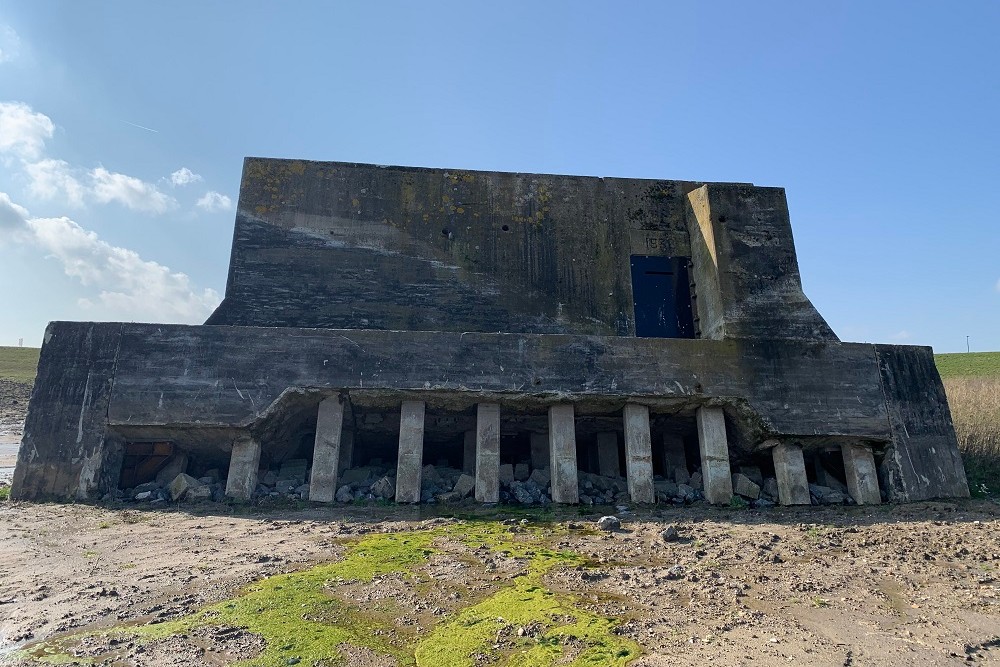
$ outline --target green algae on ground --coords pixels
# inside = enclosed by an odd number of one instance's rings
[[[88,636],[105,635],[147,643],[208,626],[240,627],[265,639],[265,650],[257,657],[237,663],[246,667],[293,664],[343,664],[339,646],[345,644],[363,647],[395,659],[397,664],[442,667],[473,665],[475,654],[489,654],[498,659],[503,657],[493,648],[498,631],[513,625],[541,627],[534,637],[518,637],[506,664],[518,667],[539,667],[563,658],[567,642],[573,643],[575,659],[565,664],[581,666],[623,665],[640,654],[639,646],[612,633],[616,622],[587,612],[570,596],[556,594],[543,587],[541,577],[553,568],[585,565],[583,557],[568,551],[554,551],[544,546],[545,531],[535,528],[511,527],[492,522],[462,522],[430,529],[392,534],[374,534],[350,543],[342,561],[294,573],[272,576],[247,587],[240,595],[174,621],[78,635],[38,645],[19,656],[56,664],[83,659],[72,657],[66,648]],[[362,610],[335,597],[335,585],[349,581],[371,582],[377,576],[393,573],[409,574],[438,550],[435,541],[450,537],[473,549],[482,549],[527,560],[527,572],[494,594],[438,625],[422,641],[412,636],[412,630],[396,627],[389,616],[381,617],[371,610]]]
[[[573,553],[538,549],[533,553],[527,574],[514,578],[512,586],[504,588],[485,600],[462,611],[453,619],[436,626],[428,637],[418,643],[415,653],[417,666],[465,667],[478,664],[476,654],[487,654],[494,661],[501,657],[493,647],[505,629],[539,625],[545,630],[534,636],[513,637],[515,644],[505,664],[511,667],[542,667],[558,663],[573,667],[623,666],[640,655],[641,646],[612,633],[618,622],[585,612],[572,596],[556,594],[542,586],[541,579],[546,572],[560,565],[582,565],[585,559]],[[578,651],[573,661],[563,661],[565,646],[572,641]]]

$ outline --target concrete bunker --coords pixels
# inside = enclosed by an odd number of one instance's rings
[[[46,334],[11,493],[14,498],[98,498],[175,473],[202,497],[292,494],[322,503],[363,496],[412,503],[472,497],[481,502],[659,502],[731,502],[735,495],[797,505],[813,502],[823,476],[857,502],[904,501],[969,495],[944,392],[929,348],[841,342],[803,293],[783,189],[745,184],[506,173],[246,158],[225,298],[204,326],[53,322]]]

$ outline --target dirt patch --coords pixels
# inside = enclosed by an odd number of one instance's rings
[[[503,523],[504,510],[465,509],[476,517],[467,524],[430,517],[433,510],[389,507],[270,510],[251,515],[244,509],[219,507],[136,511],[78,505],[0,504],[0,654],[31,642],[91,629],[172,621],[234,596],[247,584],[266,576],[342,561],[359,539],[386,534],[417,534],[440,525],[450,526],[421,557],[397,571],[373,571],[370,577],[338,577],[325,585],[329,595],[371,621],[374,633],[386,632],[411,651],[406,660],[346,641],[337,645],[331,664],[386,665],[411,661],[414,648],[438,629],[459,628],[475,605],[487,605],[529,578],[535,542],[515,549],[463,539],[463,526],[511,531],[511,540],[523,540],[519,532],[539,527],[534,540],[554,554],[573,553],[573,558],[538,575],[540,585],[562,600],[557,617],[515,622],[518,611],[503,612],[485,644],[457,664],[502,664],[515,653],[553,646],[566,664],[585,648],[578,637],[547,634],[543,624],[572,624],[582,613],[609,620],[616,635],[642,647],[643,654],[629,665],[778,664],[840,665],[845,664],[929,665],[1000,661],[1000,508],[991,502],[977,501],[873,508],[810,508],[755,511],[692,507],[624,515],[622,531],[607,533],[592,530],[597,514],[582,516],[576,508],[544,515],[524,529],[519,518]],[[90,638],[75,648],[81,655],[126,665],[222,664],[255,658],[264,648],[262,637],[239,628],[210,626],[147,643]],[[678,526],[679,539],[667,543],[659,535],[668,524]]]

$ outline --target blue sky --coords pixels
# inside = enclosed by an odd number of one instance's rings
[[[203,1],[0,2],[0,285],[0,345],[38,345],[49,319],[202,322],[224,292],[242,158],[252,155],[440,167],[754,183],[786,187],[805,290],[842,339],[932,345],[939,351],[984,350],[1000,350],[1000,48],[1000,2],[517,2],[240,2]]]

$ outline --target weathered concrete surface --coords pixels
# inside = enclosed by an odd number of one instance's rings
[[[928,347],[876,345],[875,349],[887,405],[892,437],[882,465],[888,480],[888,494],[891,501],[911,502],[933,498],[969,497],[969,489],[943,385],[934,362],[933,351]]]
[[[629,261],[630,254],[689,257],[686,195],[698,182],[485,172],[259,158],[245,159],[226,298],[207,323],[223,325],[453,331],[488,331],[630,335],[635,332]]]
[[[548,467],[550,463],[550,458],[548,446],[548,435],[544,433],[531,432],[530,437],[530,462],[532,470],[539,469]]]
[[[881,497],[878,484],[878,475],[872,451],[869,446],[857,443],[845,443],[841,447],[844,463],[848,491],[857,504],[881,504]]]
[[[12,499],[84,498],[117,486],[121,463],[121,445],[107,434],[106,424],[122,323],[61,323],[48,325],[40,357],[33,395],[27,414],[24,434],[18,455],[11,490]]]
[[[330,503],[334,502],[337,489],[338,470],[341,458],[340,453],[344,407],[338,395],[324,399],[319,405],[309,491],[309,501]]]
[[[257,486],[261,451],[261,443],[251,436],[244,436],[233,443],[225,494],[230,497],[241,500],[248,500]]]
[[[783,188],[754,187],[750,185],[711,183],[699,187],[689,192],[689,222],[695,282],[698,286],[696,304],[702,337],[716,339],[733,338],[784,339],[838,341],[837,337],[803,292]]]
[[[29,412],[13,492],[19,498],[75,497],[82,486],[90,496],[116,488],[123,434],[180,439],[188,432],[193,443],[214,437],[228,444],[233,431],[257,427],[285,401],[289,388],[327,392],[360,390],[449,391],[514,400],[531,387],[532,400],[640,398],[651,406],[699,405],[714,400],[745,408],[755,443],[773,436],[841,436],[874,442],[895,441],[883,465],[891,468],[890,500],[917,499],[936,489],[938,496],[968,492],[943,392],[928,349],[880,347],[880,358],[913,353],[924,370],[917,377],[906,373],[907,359],[879,368],[873,345],[784,341],[699,340],[432,332],[344,331],[168,325],[52,323],[39,366],[39,382]],[[935,471],[928,485],[915,472],[926,466]],[[895,411],[891,431],[886,396]],[[907,381],[924,389],[906,390]]]
[[[574,504],[579,501],[576,449],[575,422],[575,412],[573,404],[559,404],[550,407],[548,425],[550,458],[551,490],[552,500],[557,503]]]
[[[598,464],[598,471],[600,475],[616,477],[620,476],[619,448],[617,432],[601,432],[596,435],[596,441]]]
[[[401,406],[395,501],[402,503],[419,503],[421,488],[425,403],[421,401],[404,401]]]
[[[631,500],[637,503],[654,503],[656,499],[653,481],[653,471],[649,411],[647,406],[627,402],[623,410],[623,418],[625,445],[627,486]]]
[[[811,501],[809,492],[807,475],[802,447],[796,444],[773,441],[767,444],[771,445],[772,457],[778,486],[779,500],[782,505],[809,505]]]
[[[712,504],[730,504],[733,494],[728,443],[724,413],[720,407],[701,407],[696,414],[705,499]]]
[[[499,502],[500,452],[500,404],[490,404],[482,403],[477,406],[476,453],[476,464],[475,475],[476,479],[475,496],[477,501],[487,503],[495,503]]]

